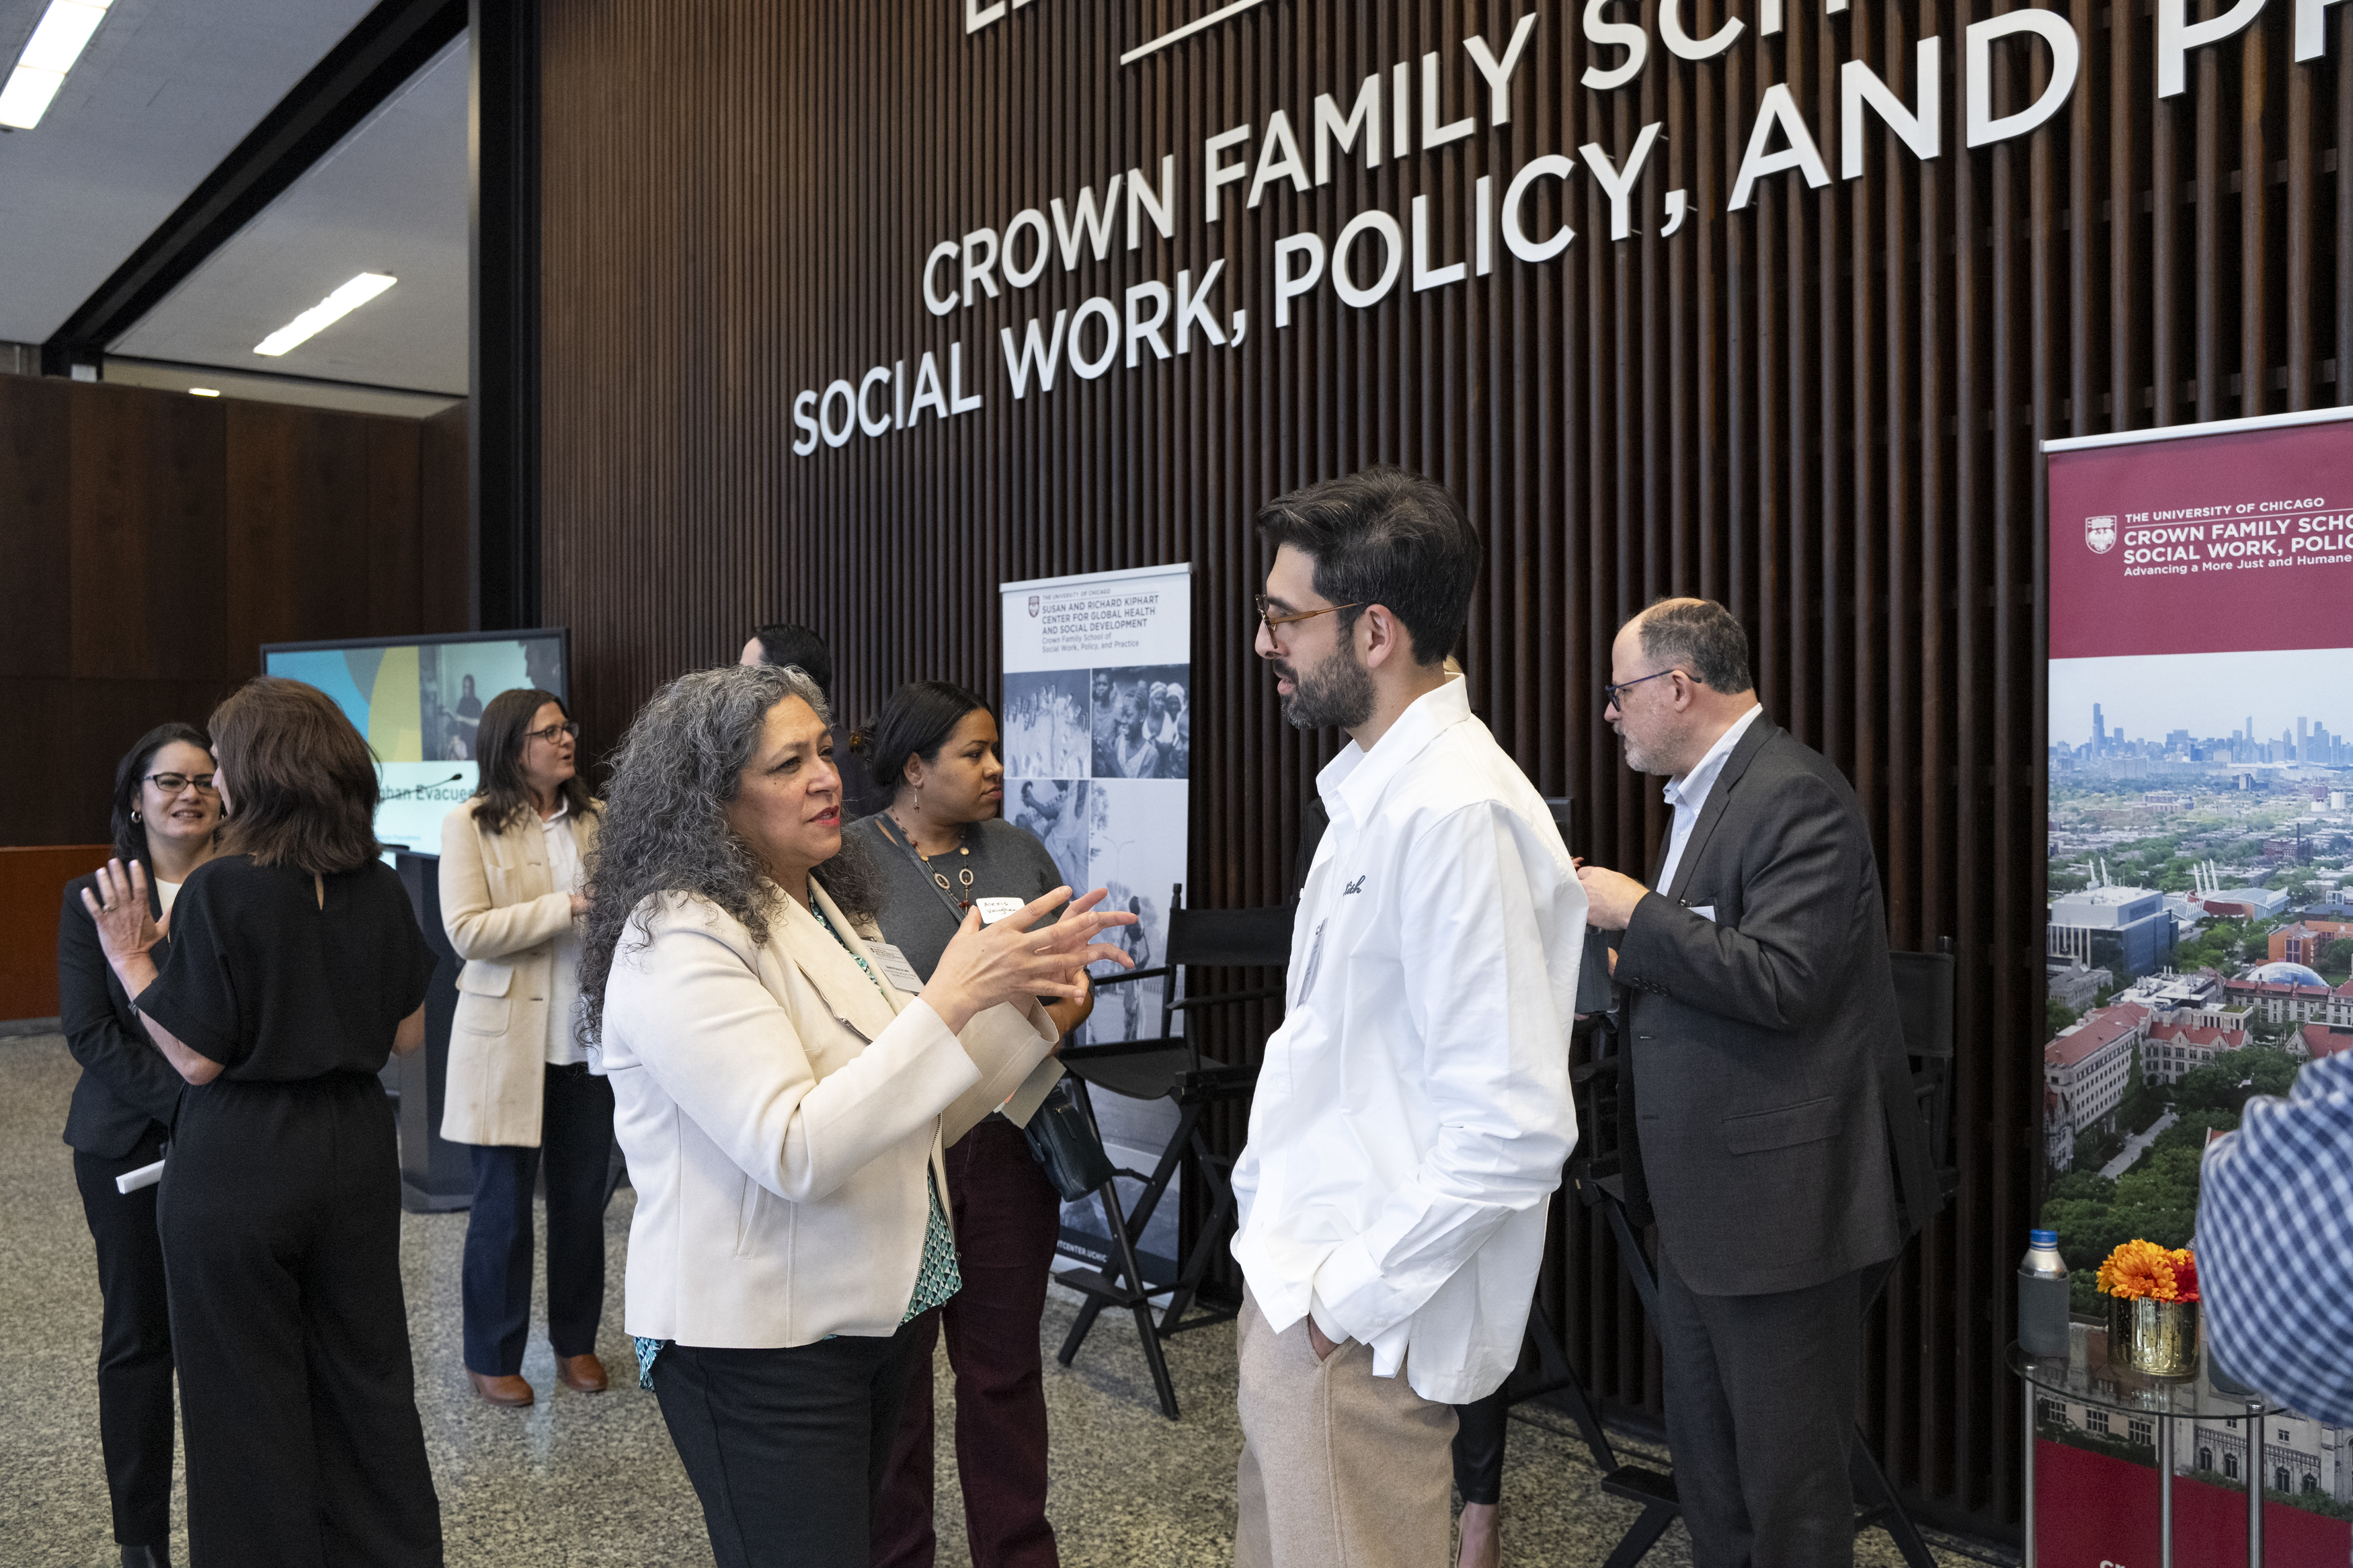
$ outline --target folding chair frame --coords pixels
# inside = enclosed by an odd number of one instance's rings
[[[1098,1192],[1111,1244],[1105,1268],[1060,1270],[1056,1277],[1088,1298],[1057,1355],[1061,1365],[1070,1365],[1100,1314],[1107,1308],[1129,1310],[1134,1316],[1162,1412],[1171,1421],[1181,1415],[1160,1342],[1177,1333],[1232,1320],[1237,1311],[1217,1309],[1197,1310],[1199,1288],[1238,1210],[1229,1178],[1233,1160],[1212,1150],[1204,1122],[1211,1105],[1249,1096],[1259,1069],[1204,1062],[1194,1033],[1174,1037],[1170,1031],[1178,1014],[1281,996],[1281,987],[1266,987],[1196,998],[1177,996],[1182,963],[1129,972],[1095,983],[1099,989],[1168,975],[1159,1037],[1066,1049],[1060,1058],[1073,1067],[1105,1058],[1185,1047],[1191,1065],[1176,1073],[1168,1094],[1179,1107],[1179,1122],[1151,1173],[1121,1168]],[[1188,1152],[1211,1198],[1210,1206],[1172,1285],[1150,1286],[1141,1273],[1134,1247]],[[1090,1085],[1081,1072],[1072,1072],[1079,1101],[1099,1137]],[[1117,1176],[1145,1184],[1133,1207],[1123,1209],[1117,1188]],[[1172,889],[1172,911],[1183,909],[1181,882]],[[1155,1323],[1152,1300],[1162,1296],[1169,1299]]]

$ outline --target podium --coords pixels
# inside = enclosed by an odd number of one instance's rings
[[[450,1037],[458,994],[455,984],[462,963],[444,931],[438,899],[437,855],[401,849],[396,853],[396,868],[436,962],[426,1001],[426,1043],[420,1049],[388,1063],[389,1086],[396,1092],[403,1209],[415,1213],[447,1212],[470,1208],[473,1182],[467,1147],[447,1142],[440,1135]]]

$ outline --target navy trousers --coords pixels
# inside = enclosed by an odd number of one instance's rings
[[[474,1189],[462,1266],[464,1360],[470,1371],[491,1376],[519,1374],[528,1336],[534,1239],[533,1183],[544,1158],[548,1237],[547,1251],[549,1337],[558,1357],[594,1352],[605,1289],[604,1206],[613,1134],[614,1096],[607,1081],[581,1064],[544,1068],[541,1146],[475,1145],[470,1148]]]

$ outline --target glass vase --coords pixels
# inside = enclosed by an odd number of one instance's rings
[[[2142,1373],[2158,1376],[2190,1376],[2197,1371],[2199,1343],[2198,1302],[2127,1300],[2110,1297],[2107,1301],[2110,1359]]]

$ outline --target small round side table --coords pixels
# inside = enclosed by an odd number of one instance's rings
[[[2174,1568],[2174,1422],[2244,1419],[2248,1434],[2247,1568],[2260,1568],[2263,1561],[2263,1418],[2284,1408],[2264,1395],[2216,1376],[2201,1342],[2196,1375],[2178,1378],[2155,1377],[2108,1360],[2106,1331],[2078,1322],[2071,1326],[2069,1356],[2028,1356],[2015,1342],[2007,1348],[2010,1369],[2025,1383],[2023,1426],[2025,1568],[2037,1568],[2035,1458],[2038,1390],[2073,1402],[2153,1421],[2159,1497],[2159,1568]]]

